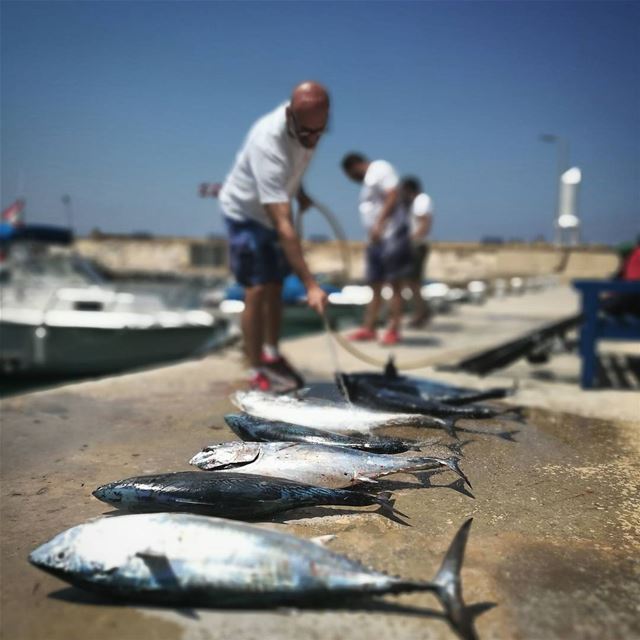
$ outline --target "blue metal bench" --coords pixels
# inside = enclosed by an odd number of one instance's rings
[[[580,333],[580,352],[582,360],[581,379],[581,388],[586,389],[593,388],[595,379],[597,362],[597,341],[601,339],[633,341],[640,340],[640,317],[629,315],[615,316],[604,313],[602,308],[603,294],[607,293],[640,295],[640,281],[592,280],[573,280],[573,286],[582,294],[582,314],[583,318]]]

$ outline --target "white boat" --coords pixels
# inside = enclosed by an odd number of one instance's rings
[[[122,291],[105,281],[88,261],[73,253],[71,249],[71,234],[58,228],[32,226],[3,231],[0,238],[0,373],[16,375],[69,375],[105,373],[198,355],[212,348],[225,338],[226,322],[201,309],[169,308],[159,295]]]

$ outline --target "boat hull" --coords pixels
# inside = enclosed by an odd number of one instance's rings
[[[31,325],[0,321],[0,373],[14,375],[57,375],[96,374],[115,372],[137,367],[196,356],[207,351],[223,341],[226,334],[226,324],[220,321],[212,326],[154,327],[146,328],[97,328]]]

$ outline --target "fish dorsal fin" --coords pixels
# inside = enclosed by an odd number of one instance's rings
[[[324,547],[330,542],[336,538],[337,536],[333,534],[326,535],[316,536],[309,539],[310,542],[319,546]]]
[[[390,355],[385,366],[384,371],[384,376],[388,378],[398,378],[398,371],[395,365],[395,359],[393,355]]]

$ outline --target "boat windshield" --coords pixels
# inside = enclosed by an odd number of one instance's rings
[[[17,283],[34,286],[52,284],[67,286],[91,285],[104,284],[104,279],[89,261],[67,250],[57,250],[50,248],[27,249],[15,247],[12,251],[7,265],[10,276],[8,280],[13,283]]]

